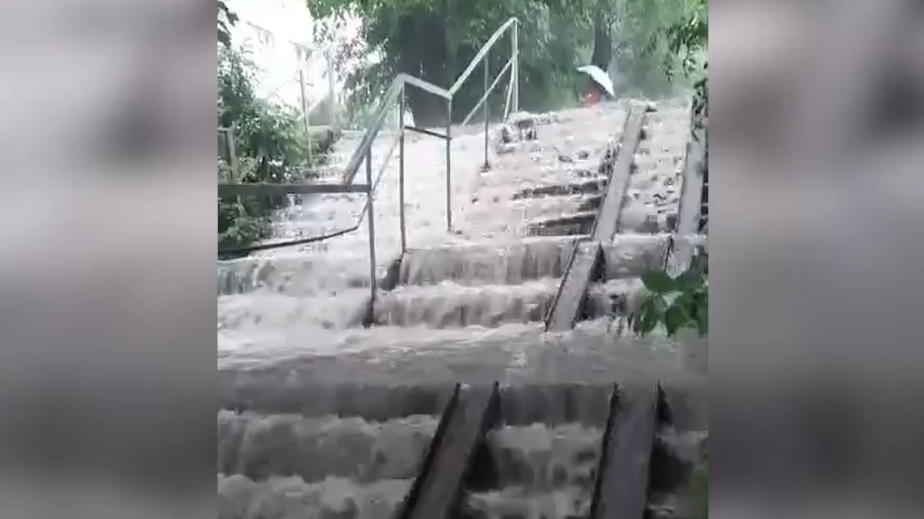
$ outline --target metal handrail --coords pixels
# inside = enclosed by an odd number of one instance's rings
[[[463,121],[464,126],[480,107],[484,113],[484,154],[485,168],[489,167],[489,141],[488,136],[489,116],[487,100],[505,74],[510,73],[503,117],[505,121],[512,108],[515,113],[519,106],[518,41],[518,21],[514,16],[496,30],[448,90],[416,77],[401,72],[394,78],[378,105],[361,140],[344,169],[340,185],[322,184],[219,184],[219,195],[268,192],[331,193],[337,192],[366,193],[367,197],[362,211],[354,226],[324,235],[272,244],[265,244],[221,252],[236,253],[277,248],[321,241],[358,230],[364,219],[368,215],[369,232],[371,292],[374,300],[376,288],[375,236],[373,202],[375,192],[395,148],[399,147],[399,201],[402,253],[407,249],[404,194],[404,157],[405,131],[410,130],[440,137],[446,141],[446,193],[447,231],[452,231],[451,128],[452,100],[480,63],[484,65],[484,94]],[[444,99],[447,104],[447,121],[445,135],[404,125],[404,92],[408,84]],[[372,145],[397,101],[399,108],[399,130],[397,138],[391,144],[379,172],[373,181],[371,155]],[[511,37],[511,56],[493,83],[488,84],[489,68],[488,54],[493,47],[509,30]],[[364,162],[366,183],[358,185],[352,183]]]

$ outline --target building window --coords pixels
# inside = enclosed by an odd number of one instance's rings
[[[253,24],[250,25],[257,35],[257,38],[261,46],[261,47],[270,48],[274,47],[274,39],[272,33],[269,31]]]
[[[293,44],[294,50],[295,48],[295,53],[296,57],[299,62],[307,62],[310,56],[310,50],[302,45],[298,44]]]

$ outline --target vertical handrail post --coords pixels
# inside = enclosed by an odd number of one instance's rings
[[[483,170],[486,171],[490,169],[489,156],[489,139],[488,135],[489,129],[489,100],[488,96],[489,80],[489,69],[490,71],[489,58],[490,54],[489,53],[484,56],[484,94],[485,98],[483,111],[484,115],[484,161]]]
[[[513,89],[512,100],[512,112],[515,113],[519,111],[519,63],[518,40],[518,20],[515,20],[512,26],[512,52],[514,59],[511,72],[512,76]]]
[[[370,304],[374,304],[377,290],[376,269],[375,233],[374,216],[374,193],[371,188],[372,184],[372,163],[371,161],[372,155],[370,150],[366,157],[366,183],[370,188],[367,195],[369,235],[370,275],[370,287],[371,295]]]
[[[329,93],[328,100],[329,98],[328,111],[329,123],[332,131],[336,131],[337,127],[336,120],[335,85],[333,58],[331,47],[328,47],[325,52],[327,63],[328,81]]]
[[[301,108],[304,128],[308,145],[308,158],[309,162],[313,161],[312,153],[311,138],[309,115],[310,110],[308,97],[307,97],[304,73],[304,68],[300,63],[298,74],[300,93]]]
[[[238,168],[236,152],[235,130],[234,126],[229,126],[226,132],[226,141],[228,149],[229,163],[231,167],[232,175],[231,182],[237,182]]]
[[[236,153],[235,128],[233,125],[228,127],[225,133],[226,135],[226,144],[228,148],[228,158],[231,171],[229,181],[236,184],[239,180],[239,172]],[[240,211],[243,211],[243,203],[242,198],[239,194],[236,198],[236,202]]]
[[[452,232],[452,201],[451,190],[452,186],[451,173],[451,131],[452,99],[450,98],[447,102],[446,138],[446,147],[445,151],[446,157],[446,199],[447,221],[447,232]]]
[[[402,255],[407,248],[406,233],[405,206],[405,150],[404,107],[404,93],[402,88],[402,93],[399,97],[399,117],[398,117],[399,131],[399,204],[401,247]]]

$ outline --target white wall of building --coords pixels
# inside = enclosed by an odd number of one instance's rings
[[[315,105],[328,95],[327,63],[322,51],[313,45],[313,19],[304,0],[228,0],[228,8],[239,16],[239,20],[231,30],[232,41],[235,46],[246,50],[258,69],[258,91],[261,96],[279,103],[301,109],[301,100],[299,81],[299,68],[303,68],[309,105]]]

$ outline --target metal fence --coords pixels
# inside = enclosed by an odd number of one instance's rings
[[[452,231],[452,131],[451,118],[453,98],[480,65],[484,71],[484,91],[479,101],[464,118],[463,126],[481,109],[484,116],[484,154],[485,166],[489,166],[489,108],[487,100],[504,76],[508,76],[507,89],[502,120],[506,120],[510,113],[518,111],[519,102],[518,45],[518,20],[510,17],[486,42],[448,90],[423,80],[403,73],[397,75],[381,99],[358,146],[346,166],[340,184],[251,184],[219,183],[219,196],[306,194],[339,193],[361,193],[366,195],[366,202],[360,215],[352,227],[318,236],[283,242],[266,244],[221,252],[242,252],[271,249],[320,241],[350,233],[359,229],[365,217],[369,231],[369,243],[371,290],[373,301],[377,290],[375,242],[374,193],[396,148],[398,149],[398,160],[401,252],[407,249],[407,237],[405,211],[405,133],[409,130],[445,140],[446,166],[445,172],[446,190],[445,194],[447,231]],[[444,133],[405,124],[405,92],[407,87],[419,88],[446,101],[447,121]],[[372,144],[397,103],[398,113],[398,135],[387,148],[386,157],[377,173],[373,175],[372,160]],[[493,82],[489,82],[490,70],[489,53],[495,45],[509,34],[511,55]],[[365,183],[357,184],[353,180],[364,165]]]

